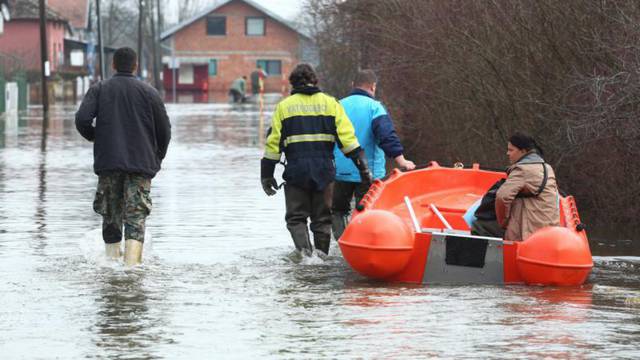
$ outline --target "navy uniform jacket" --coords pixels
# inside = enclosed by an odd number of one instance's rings
[[[333,151],[335,143],[343,153],[347,154],[359,148],[359,143],[355,135],[353,126],[345,113],[343,108],[336,99],[323,93],[316,87],[307,86],[303,88],[295,88],[291,95],[283,100],[277,105],[273,115],[271,131],[267,139],[263,160],[277,162],[284,152],[287,162],[283,178],[288,184],[314,191],[321,191],[335,179],[335,169]],[[269,177],[273,169],[269,169],[262,177]]]

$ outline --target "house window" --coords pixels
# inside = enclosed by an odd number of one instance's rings
[[[261,17],[247,17],[245,23],[245,32],[247,36],[265,36],[265,18]]]
[[[179,71],[179,78],[178,80],[179,84],[193,84],[194,82],[194,74],[193,65],[191,64],[180,64]]]
[[[215,59],[210,59],[209,62],[208,71],[208,75],[211,76],[216,76],[217,74],[217,60]]]
[[[207,35],[226,35],[226,17],[222,16],[208,16],[207,19]]]
[[[281,60],[258,60],[257,62],[257,66],[260,66],[267,74],[267,76],[278,76],[282,74],[282,70]]]
[[[73,66],[84,66],[84,52],[79,49],[75,49],[70,51],[70,65]]]

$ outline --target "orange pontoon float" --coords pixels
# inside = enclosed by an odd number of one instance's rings
[[[367,277],[388,281],[429,284],[516,284],[521,283],[541,285],[570,286],[584,284],[593,266],[589,244],[572,195],[559,198],[561,226],[542,228],[523,241],[512,241],[496,238],[470,235],[469,228],[462,215],[498,180],[506,177],[506,173],[480,169],[477,163],[470,168],[454,167],[442,167],[433,161],[427,168],[406,172],[396,170],[384,181],[376,180],[362,200],[339,241],[339,245],[345,259],[354,270]]]

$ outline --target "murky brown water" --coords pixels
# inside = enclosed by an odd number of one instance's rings
[[[100,220],[91,207],[97,177],[92,172],[92,147],[76,133],[73,123],[74,106],[54,108],[45,151],[41,151],[41,120],[36,109],[18,119],[0,122],[0,359],[96,358],[138,359],[251,358],[523,358],[640,358],[640,257],[596,256],[596,266],[587,286],[575,289],[504,286],[429,287],[383,284],[364,279],[348,269],[334,243],[331,256],[325,261],[315,257],[297,264],[287,258],[293,247],[284,225],[284,202],[282,194],[268,199],[259,187],[258,111],[251,105],[181,104],[168,106],[173,125],[173,140],[162,172],[153,181],[154,208],[149,221],[144,265],[131,269],[105,261],[99,232]],[[603,254],[626,254],[625,245],[602,243]]]

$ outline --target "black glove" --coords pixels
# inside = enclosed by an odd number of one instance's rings
[[[348,155],[354,163],[359,171],[362,183],[370,185],[373,181],[373,177],[371,172],[368,167],[368,164],[365,153],[360,147],[358,147],[350,153]]]
[[[278,162],[270,159],[263,158],[261,161],[261,183],[264,191],[269,197],[275,194],[278,188],[278,186],[274,176],[275,167]]]
[[[278,188],[278,185],[275,179],[276,178],[270,177],[272,178],[262,178],[261,181],[262,186],[265,193],[269,196],[275,195]]]

